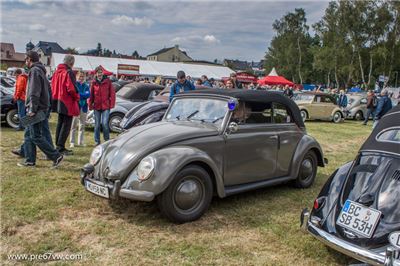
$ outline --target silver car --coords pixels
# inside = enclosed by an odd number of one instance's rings
[[[367,113],[367,96],[364,94],[347,94],[348,99],[348,103],[346,109],[345,107],[346,117],[349,119],[362,120],[366,117]]]

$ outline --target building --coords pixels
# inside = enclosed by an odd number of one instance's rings
[[[32,50],[37,52],[39,54],[40,60],[45,66],[50,66],[51,64],[51,59],[52,53],[66,53],[66,52],[59,44],[55,42],[51,42],[39,41],[39,42]]]
[[[145,77],[159,77],[175,79],[178,71],[183,70],[188,75],[196,79],[202,77],[200,76],[205,75],[209,78],[213,78],[217,80],[220,80],[225,77],[229,77],[233,70],[221,65],[201,64],[182,62],[164,62],[144,60],[107,57],[81,55],[74,55],[75,59],[74,68],[86,72],[92,72],[97,66],[101,65],[107,70],[117,75],[121,65],[134,67],[138,71],[138,75]],[[51,71],[55,71],[56,67],[63,62],[64,54],[53,53],[52,58]]]
[[[147,60],[152,61],[173,62],[177,62],[192,61],[192,58],[188,56],[186,52],[181,50],[178,45],[173,46],[175,47],[165,48],[164,48],[156,52],[149,55],[147,55]]]
[[[25,53],[20,53],[15,51],[14,45],[11,43],[0,43],[1,57],[1,64],[5,64],[6,68],[11,67],[23,67],[25,63]]]

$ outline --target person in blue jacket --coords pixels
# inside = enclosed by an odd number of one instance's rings
[[[345,90],[340,90],[340,93],[338,99],[338,106],[342,108],[343,109],[347,107],[348,102],[347,97],[344,91]]]
[[[171,87],[170,92],[170,96],[169,98],[170,102],[171,102],[175,94],[185,91],[195,90],[195,87],[193,83],[186,79],[186,75],[184,71],[178,71],[177,74],[177,80]]]
[[[375,112],[375,116],[374,121],[373,128],[375,128],[379,121],[381,117],[385,115],[392,107],[392,103],[390,98],[388,96],[388,90],[384,89],[383,89],[380,94],[381,97],[378,100],[377,106]]]
[[[88,109],[87,99],[89,99],[90,95],[90,89],[88,85],[85,81],[84,72],[78,72],[77,77],[76,88],[78,92],[80,97],[79,104],[80,112],[79,116],[73,117],[72,125],[70,135],[70,146],[72,149],[75,145],[75,141],[76,133],[79,123],[79,127],[78,140],[77,145],[81,146],[85,146],[84,139],[84,134],[85,128]]]

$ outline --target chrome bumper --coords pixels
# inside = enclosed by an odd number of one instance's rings
[[[109,183],[106,183],[92,177],[93,173],[92,169],[88,170],[85,164],[85,167],[81,169],[80,180],[81,178],[81,183],[85,188],[85,182],[86,180],[93,183],[107,188],[109,192],[110,198],[111,199],[125,198],[138,201],[144,201],[149,202],[154,200],[155,196],[154,192],[147,191],[131,190],[133,189],[124,188],[120,180],[116,180],[113,184]]]
[[[363,262],[373,265],[396,266],[400,266],[400,259],[395,259],[398,258],[399,251],[391,246],[387,247],[386,251],[375,251],[366,249],[353,244],[343,240],[335,236],[328,233],[321,229],[312,222],[309,211],[306,208],[301,215],[301,227],[306,231],[329,247],[334,249],[348,256],[356,259]]]

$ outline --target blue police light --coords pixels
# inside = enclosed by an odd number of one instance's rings
[[[230,99],[228,102],[228,107],[230,111],[234,111],[237,105],[237,101],[234,99]]]

